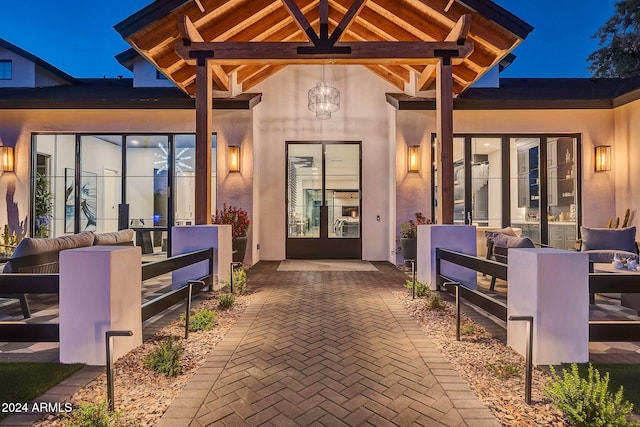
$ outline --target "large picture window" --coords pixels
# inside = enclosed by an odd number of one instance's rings
[[[11,60],[0,60],[0,80],[11,80],[12,78],[12,65],[13,65]]]
[[[471,224],[481,228],[498,228],[510,226],[537,242],[563,249],[572,249],[577,237],[577,230],[580,224],[580,135],[550,135],[455,135],[453,143],[454,163],[454,223]],[[434,185],[433,220],[438,221],[435,216],[437,201],[436,183]],[[435,179],[437,165],[434,165],[433,175]]]
[[[153,251],[166,251],[170,226],[194,224],[195,138],[194,134],[151,134],[147,135],[97,134],[34,134],[32,144],[33,213],[29,220],[31,236],[54,237],[84,231],[108,232],[129,227],[137,229],[151,228]],[[216,206],[216,134],[212,138],[212,211]],[[41,203],[45,194],[52,203]]]

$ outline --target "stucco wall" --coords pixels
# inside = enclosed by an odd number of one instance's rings
[[[8,60],[12,60],[12,79],[8,80],[0,80],[0,87],[34,87],[35,83],[35,64],[32,62],[4,48],[0,47],[0,59]]]
[[[285,153],[286,141],[362,141],[362,208],[361,217],[363,258],[370,260],[389,260],[391,251],[388,231],[391,223],[389,208],[391,195],[387,190],[393,177],[393,159],[388,155],[389,128],[385,92],[397,90],[360,66],[326,66],[325,71],[326,79],[341,91],[341,109],[328,120],[319,120],[307,109],[307,92],[322,78],[322,66],[289,66],[251,90],[263,92],[261,107],[259,160],[260,164],[259,191],[261,211],[260,258],[267,260],[279,260],[285,257],[285,175],[286,170]]]
[[[636,101],[615,109],[615,143],[612,148],[612,171],[606,173],[608,178],[615,180],[616,194],[616,215],[622,219],[628,207],[632,213],[630,225],[640,226],[640,168],[638,164],[640,160],[640,101]],[[607,145],[603,143],[597,145]]]

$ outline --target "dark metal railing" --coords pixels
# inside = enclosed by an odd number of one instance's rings
[[[0,294],[17,296],[24,294],[59,294],[59,274],[34,274],[4,273],[0,275]],[[59,324],[55,323],[29,323],[22,321],[0,321],[0,342],[59,342]]]
[[[441,275],[441,265],[442,261],[449,262],[478,272],[487,274],[505,280],[507,279],[507,265],[505,264],[470,255],[439,248],[436,248],[436,280],[438,286],[444,286],[445,283],[455,282],[457,280]],[[507,321],[507,308],[506,304],[480,292],[461,284],[457,290],[459,297],[464,299],[503,321]]]
[[[208,262],[208,274],[191,282],[191,286],[187,286],[174,290],[142,305],[142,320],[146,320],[160,313],[170,307],[190,297],[190,289],[194,294],[205,288],[213,286],[214,276],[214,250],[212,248],[176,256],[160,261],[144,264],[142,268],[142,281],[146,280],[204,261]],[[0,294],[4,295],[37,294],[59,294],[59,274],[23,274],[6,273],[0,275]],[[29,323],[21,321],[0,321],[0,342],[59,342],[59,323]]]
[[[589,321],[589,342],[636,342],[640,341],[640,321],[628,320],[601,320],[597,321]],[[589,273],[589,285],[590,303],[595,303],[594,296],[595,293],[639,293],[638,286],[640,283],[640,275],[636,274],[612,273]]]
[[[172,306],[182,301],[186,300],[190,301],[191,295],[196,293],[207,287],[212,288],[213,284],[214,259],[213,248],[203,250],[176,256],[164,260],[146,264],[142,266],[142,277],[143,281],[204,261],[208,261],[209,265],[209,273],[202,277],[194,279],[184,286],[180,288],[173,290],[150,301],[142,305],[142,320],[143,322],[158,314]]]

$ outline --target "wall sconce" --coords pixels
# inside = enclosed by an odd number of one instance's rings
[[[599,146],[595,147],[595,171],[611,171],[611,145],[606,145],[604,146]]]
[[[407,162],[408,168],[408,172],[420,172],[420,145],[413,145],[408,147],[408,157]]]
[[[14,147],[10,146],[2,146],[0,149],[0,169],[4,172],[14,172]]]
[[[240,172],[240,146],[228,146],[228,156],[229,172]]]

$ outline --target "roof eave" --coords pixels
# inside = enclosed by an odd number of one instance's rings
[[[193,0],[157,0],[115,25],[114,28],[121,36],[125,40],[130,36],[160,18],[168,14],[177,8]]]

